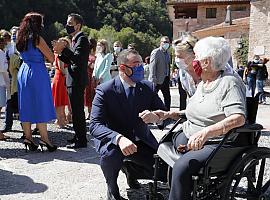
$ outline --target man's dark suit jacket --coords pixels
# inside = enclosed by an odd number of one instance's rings
[[[66,80],[67,87],[76,86],[86,86],[88,82],[87,68],[90,49],[90,46],[87,37],[82,33],[78,34],[75,39],[75,45],[70,48],[64,48],[61,54],[61,56],[59,56],[60,60],[61,60],[66,63],[69,64],[68,70],[68,74]]]
[[[97,87],[95,97],[92,106],[90,126],[90,132],[94,139],[96,150],[102,155],[109,151],[111,147],[116,136],[119,133],[133,141],[135,141],[135,136],[146,144],[155,149],[157,149],[158,143],[152,134],[147,124],[144,123],[141,118],[138,117],[139,113],[145,110],[155,110],[160,109],[165,110],[165,106],[157,94],[153,90],[153,84],[147,81],[143,81],[136,84],[135,93],[134,108],[133,113],[129,106],[125,91],[119,76],[116,77],[116,78],[102,84]]]

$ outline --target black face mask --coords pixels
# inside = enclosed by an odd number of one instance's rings
[[[75,32],[75,30],[74,26],[72,26],[66,25],[65,27],[67,32],[69,35]]]

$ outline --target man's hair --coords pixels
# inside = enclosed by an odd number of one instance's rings
[[[76,13],[72,13],[67,16],[69,17],[73,17],[73,18],[76,23],[77,24],[81,24],[81,29],[84,24],[84,21],[82,16]]]
[[[128,55],[133,54],[138,55],[140,56],[138,52],[139,51],[134,50],[130,50],[126,49],[122,51],[121,51],[117,58],[117,64],[118,66],[122,64],[127,64],[128,60]]]
[[[210,36],[212,37],[207,37],[200,40],[195,44],[194,50],[196,57],[196,59],[201,60],[208,58],[211,58],[213,62],[212,67],[218,71],[220,70],[224,70],[226,65],[228,62],[231,56],[231,52],[229,44],[224,38],[220,37],[214,37]]]
[[[165,40],[169,40],[170,41],[169,37],[167,36],[162,36],[160,40],[160,42],[165,39]]]

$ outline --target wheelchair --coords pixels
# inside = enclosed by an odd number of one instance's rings
[[[217,144],[217,146],[198,173],[192,176],[193,186],[193,190],[191,195],[193,200],[235,200],[239,199],[256,200],[265,200],[270,199],[270,180],[265,175],[266,171],[265,168],[270,165],[270,149],[265,147],[259,147],[258,143],[263,126],[255,123],[258,105],[258,97],[247,97],[247,123],[243,126],[229,131],[221,140],[209,143],[212,144]],[[167,182],[168,188],[170,188],[172,172],[172,168],[175,162],[181,155],[174,147],[172,143],[172,137],[175,133],[174,131],[179,124],[183,123],[183,119],[179,119],[168,132],[160,141],[159,147],[156,155],[154,155],[155,161],[155,168],[153,182],[149,182],[149,191],[145,198],[149,200],[161,200],[165,199],[160,191],[157,187],[157,183],[159,180],[158,175],[164,166],[165,164],[167,167]]]

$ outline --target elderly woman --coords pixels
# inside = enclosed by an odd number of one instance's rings
[[[197,42],[194,48],[195,56],[195,60],[192,62],[195,73],[203,80],[198,84],[195,94],[190,99],[185,112],[187,119],[183,124],[182,132],[175,134],[173,138],[173,143],[175,148],[186,145],[188,151],[175,162],[172,173],[172,185],[169,200],[190,200],[192,187],[192,175],[196,174],[216,147],[216,145],[204,145],[206,141],[212,140],[227,133],[228,131],[245,123],[245,88],[241,80],[234,74],[225,72],[224,69],[230,57],[230,49],[228,43],[222,37],[208,37]],[[158,115],[162,121],[167,118],[177,118],[180,111],[176,112],[155,111],[151,116],[148,111],[144,111],[141,117],[146,123],[154,121],[154,114]]]

